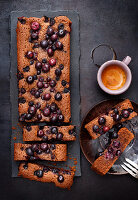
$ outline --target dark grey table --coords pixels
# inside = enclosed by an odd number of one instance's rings
[[[13,199],[28,200],[42,200],[69,199],[86,200],[91,199],[95,200],[108,199],[126,199],[124,200],[132,199],[134,200],[138,198],[138,181],[128,175],[118,176],[113,176],[107,175],[103,177],[97,175],[90,169],[90,165],[86,160],[82,154],[81,157],[82,177],[75,178],[71,191],[63,190],[57,188],[52,184],[45,184],[17,178],[11,178],[10,138],[11,132],[11,128],[9,94],[9,70],[10,66],[9,49],[10,36],[8,26],[9,15],[12,10],[38,10],[42,9],[53,10],[77,10],[80,14],[80,41],[81,49],[80,72],[81,114],[82,119],[88,110],[95,104],[105,99],[112,98],[127,97],[137,102],[138,98],[138,68],[137,64],[138,40],[138,4],[136,0],[69,0],[30,0],[0,0],[0,83],[0,200],[9,200]],[[96,45],[103,42],[111,44],[115,49],[120,60],[127,55],[132,57],[131,67],[133,76],[133,80],[131,86],[127,92],[117,97],[111,97],[100,90],[96,81],[96,76],[97,70],[92,63],[90,57],[90,50]],[[101,51],[98,55],[101,62],[104,54]]]

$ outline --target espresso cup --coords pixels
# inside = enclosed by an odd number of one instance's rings
[[[132,79],[132,75],[130,70],[128,66],[129,62],[130,64],[131,58],[132,57],[127,56],[122,60],[124,61],[114,60],[110,60],[101,65],[101,66],[98,71],[97,76],[97,80],[99,85],[102,90],[109,94],[114,95],[118,95],[124,93],[129,87],[131,83]],[[102,76],[103,70],[107,67],[112,65],[116,65],[122,68],[122,71],[123,69],[126,75],[126,80],[124,85],[119,89],[115,90],[111,90],[109,89],[103,84],[102,80]]]

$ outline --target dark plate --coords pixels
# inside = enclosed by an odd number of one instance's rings
[[[96,105],[92,108],[90,110],[86,115],[83,120],[81,125],[80,136],[80,145],[83,153],[88,161],[92,164],[93,164],[96,155],[98,151],[102,150],[105,146],[108,138],[107,139],[106,133],[95,140],[92,140],[87,130],[84,128],[86,124],[90,122],[92,120],[97,117],[101,114],[107,111],[107,109],[111,108],[118,103],[124,100],[124,99],[113,99],[111,100],[106,100]],[[122,154],[109,171],[108,173],[118,175],[124,174],[128,173],[120,166],[120,164],[126,156],[132,160],[137,163],[138,161],[138,149],[137,145],[138,141],[138,117],[133,118],[133,119],[126,122],[122,123],[124,127],[126,127],[131,131],[133,132],[135,136],[134,138]],[[131,101],[135,111],[138,113],[138,104],[135,103]]]

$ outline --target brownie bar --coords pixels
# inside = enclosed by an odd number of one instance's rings
[[[54,123],[58,121],[65,122],[70,122],[71,113],[70,108],[70,88],[69,90],[70,82],[70,31],[71,21],[65,16],[60,16],[51,19],[46,17],[38,18],[32,17],[28,18],[24,17],[18,18],[17,29],[17,49],[18,69],[17,78],[18,76],[19,98],[19,104],[18,108],[19,112],[19,121],[24,121],[28,122],[33,121],[50,121]]]
[[[68,126],[61,126],[59,127],[55,126],[49,127],[51,126],[39,126],[35,125],[37,126],[25,126],[23,129],[23,141],[46,141],[50,140],[67,141],[72,141],[76,140],[76,137],[75,126],[72,125]]]
[[[74,173],[75,175],[74,171],[70,170],[66,170],[58,168],[49,167],[41,165],[29,163],[28,164],[24,163],[21,163],[19,167],[19,171],[18,176],[23,176],[21,177],[27,178],[31,180],[34,180],[42,182],[51,182],[55,183],[56,186],[62,188],[66,188],[70,189],[73,183]]]
[[[112,127],[118,123],[120,123],[131,119],[136,116],[137,116],[137,113],[135,112],[133,107],[129,99],[127,99],[122,102],[116,105],[112,108],[111,108],[107,114],[100,115],[100,116],[86,124],[85,127],[88,131],[93,140],[98,138],[98,137],[106,132],[108,132]]]
[[[65,144],[49,144],[45,143],[37,144],[29,144],[15,143],[14,146],[14,160],[40,160],[38,159],[42,160],[59,161],[66,161],[67,159],[67,145]]]
[[[97,172],[97,173],[101,175],[105,175],[113,165],[118,158],[128,145],[134,137],[133,133],[132,133],[126,128],[121,128],[118,133],[118,137],[117,139],[113,139],[112,142],[108,148],[104,151],[102,155],[97,158],[94,162],[92,166],[92,169]]]

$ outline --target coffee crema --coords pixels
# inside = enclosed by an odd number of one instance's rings
[[[126,81],[126,77],[127,79],[125,71],[119,66],[117,65],[109,65],[111,66],[107,66],[103,71],[101,76],[102,80],[102,81],[105,86],[106,87],[111,90],[117,90],[123,87]]]

